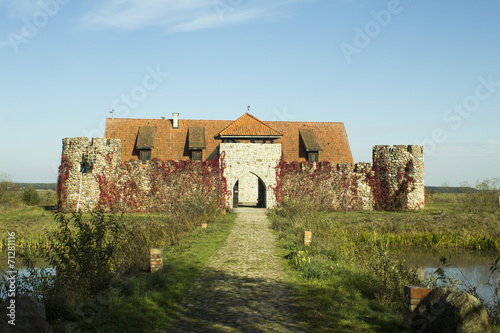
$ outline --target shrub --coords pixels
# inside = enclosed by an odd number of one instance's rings
[[[38,205],[40,201],[40,196],[37,191],[32,185],[28,185],[24,190],[21,197],[23,202],[27,205],[34,206],[34,205]]]
[[[18,192],[20,188],[10,180],[10,176],[4,173],[0,173],[0,206],[1,210],[6,210],[10,208],[14,208],[18,206],[19,202]]]
[[[55,206],[56,204],[56,200],[57,200],[55,191],[51,190],[45,190],[41,196],[40,194],[40,200],[39,204],[45,206]]]
[[[65,294],[74,302],[82,301],[104,289],[116,274],[117,270],[115,258],[119,240],[122,235],[121,221],[113,215],[106,216],[101,212],[97,211],[92,213],[90,221],[84,221],[81,214],[73,214],[71,218],[67,218],[62,214],[56,214],[58,229],[49,235],[49,248],[44,251],[44,256],[50,265],[57,270],[56,286],[64,286]]]

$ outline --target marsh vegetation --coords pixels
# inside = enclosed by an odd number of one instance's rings
[[[412,268],[391,254],[401,246],[433,249],[440,248],[459,248],[498,253],[500,249],[500,210],[498,206],[498,182],[487,181],[482,189],[463,193],[427,193],[426,209],[416,211],[384,212],[351,212],[347,213],[318,211],[308,202],[288,202],[270,213],[273,228],[277,231],[280,246],[292,272],[296,277],[296,288],[302,295],[304,309],[310,323],[316,323],[317,331],[324,331],[325,327],[331,327],[334,332],[366,331],[381,332],[403,332],[402,322],[403,286],[428,283],[440,284],[452,282],[447,276],[437,274],[433,280],[422,281],[416,267]],[[495,280],[490,289],[494,299],[488,306],[493,325],[491,331],[499,331],[495,325],[500,318],[499,286]],[[304,231],[312,231],[312,244],[307,247],[303,245]],[[441,257],[435,257],[435,262],[441,268],[451,261],[440,261]],[[492,259],[491,266],[492,271],[497,270],[496,264]],[[473,286],[464,283],[463,288],[471,290]]]

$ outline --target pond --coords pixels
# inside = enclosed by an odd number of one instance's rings
[[[453,277],[464,282],[464,286],[467,285],[467,280],[473,285],[475,285],[478,295],[486,301],[492,301],[494,292],[492,287],[488,285],[488,282],[496,286],[496,281],[500,279],[500,272],[496,272],[490,277],[490,267],[500,254],[495,252],[489,252],[461,249],[436,249],[413,247],[394,247],[389,249],[389,252],[404,262],[407,267],[419,267],[419,275],[423,278],[427,279],[437,269],[440,263],[447,277]],[[448,258],[452,258],[447,262],[453,264],[444,266],[439,262],[442,256]]]
[[[15,264],[15,270],[24,271],[26,271],[26,267],[23,264],[23,258],[21,257],[21,253],[25,251],[21,249],[18,250],[20,251],[16,251],[16,255],[14,260]],[[7,258],[8,258],[8,252],[5,250],[0,250],[0,263],[0,271],[5,271],[9,270]],[[35,266],[38,268],[44,268],[48,267],[48,265],[46,261],[45,261],[41,258],[37,258],[37,260]],[[30,254],[35,254],[36,252],[32,251],[34,252],[30,252]]]
[[[22,275],[29,275],[28,271],[25,265],[23,265],[23,261],[19,253],[16,253],[16,256],[14,260],[14,269],[9,268],[7,260],[8,256],[7,251],[0,251],[0,256],[6,259],[0,261],[0,299],[5,299],[6,295],[7,296],[3,287],[3,278],[7,278],[11,276],[16,276],[15,281],[17,286],[19,286],[19,277]],[[47,262],[40,258],[35,263],[35,268],[49,268],[49,273],[55,274],[55,269],[48,266]],[[10,273],[13,271],[17,271],[17,273]]]

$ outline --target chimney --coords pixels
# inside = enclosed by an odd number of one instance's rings
[[[179,113],[172,113],[173,119],[173,127],[174,129],[178,129],[179,127]]]

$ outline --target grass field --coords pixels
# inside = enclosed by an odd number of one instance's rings
[[[18,248],[35,249],[47,243],[46,232],[56,229],[56,224],[52,211],[39,206],[27,206],[18,209],[0,213],[0,249],[6,248],[7,240],[7,232],[16,232],[16,244]]]
[[[276,231],[283,254],[287,258],[295,289],[301,295],[303,314],[318,332],[406,332],[402,325],[403,286],[410,284],[422,284],[414,270],[406,268],[388,254],[387,246],[459,247],[472,249],[500,251],[500,211],[495,207],[482,211],[472,212],[464,207],[465,194],[435,194],[425,209],[418,211],[394,212],[317,212],[305,203],[290,204],[270,213],[272,225]],[[304,231],[312,231],[312,244],[308,247],[303,245]],[[492,325],[491,332],[500,331],[497,326]]]

